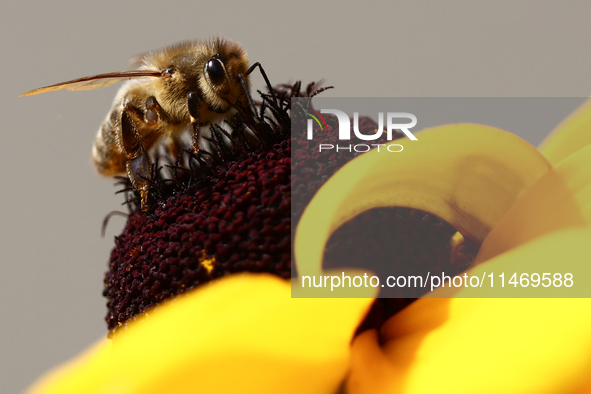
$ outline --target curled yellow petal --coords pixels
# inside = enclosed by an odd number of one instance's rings
[[[584,229],[571,229],[542,236],[487,261],[465,272],[466,279],[462,284],[450,285],[448,280],[446,287],[440,287],[424,297],[529,297],[561,297],[584,297],[591,298],[591,253],[591,231]]]
[[[516,202],[503,217],[487,237],[481,247],[475,262],[479,263],[545,234],[563,229],[577,227],[586,227],[591,225],[591,144],[566,158],[555,166],[542,177],[528,190]]]
[[[543,142],[540,146],[540,150],[544,156],[548,159],[551,164],[555,164],[581,148],[591,143],[591,100],[588,100],[583,104],[573,113],[559,124]]]
[[[359,322],[368,309],[371,299],[292,299],[289,282],[267,275],[242,274],[223,279],[173,300],[157,308],[148,316],[114,338],[111,352],[105,343],[63,371],[36,386],[30,393],[155,393],[318,393],[335,392],[345,377],[349,362],[349,347],[352,336]]]
[[[372,371],[354,366],[349,386],[353,387],[370,378],[375,382],[369,387],[386,388],[391,391],[376,390],[352,391],[352,393],[376,393],[380,392],[417,393],[449,392],[458,393],[560,393],[573,392],[589,383],[591,369],[591,299],[502,298],[455,298],[451,299],[421,299],[391,318],[381,329],[382,346],[373,338],[356,338],[353,348],[352,358],[381,351],[378,367]],[[517,249],[512,250],[482,265],[492,269],[496,261],[502,262],[514,272],[523,272],[534,267],[536,262],[545,267],[548,261],[553,261],[557,267],[563,266],[562,262],[577,258],[579,263],[591,260],[591,247],[586,242],[591,234],[588,230],[572,230],[550,235]],[[562,261],[555,261],[558,253],[550,254],[551,250],[564,252]],[[575,286],[584,284],[575,277]],[[469,288],[464,295],[472,294]]]
[[[405,147],[401,153],[392,153],[383,148],[379,152],[375,149],[353,160],[336,173],[316,194],[301,218],[295,238],[295,253],[300,275],[319,275],[325,245],[331,233],[342,224],[365,210],[378,207],[398,206],[420,209],[436,215],[448,222],[464,234],[481,241],[522,192],[530,186],[549,169],[549,164],[531,145],[512,134],[487,126],[471,124],[460,124],[437,127],[417,133],[417,142],[406,139],[393,141]]]

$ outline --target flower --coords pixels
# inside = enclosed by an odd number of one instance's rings
[[[148,318],[129,323],[129,329],[116,332],[113,340],[102,340],[92,349],[37,384],[30,393],[106,392],[137,393],[187,392],[334,393],[340,387],[350,393],[415,392],[585,392],[591,390],[591,302],[587,299],[545,299],[421,298],[392,317],[377,330],[367,330],[350,339],[370,307],[371,298],[331,299],[291,298],[290,283],[267,274],[242,273],[218,279],[147,312]],[[422,147],[390,163],[387,156],[363,155],[350,162],[329,179],[310,203],[299,224],[295,248],[299,274],[322,274],[323,248],[336,228],[361,212],[360,207],[404,206],[432,213],[482,243],[473,272],[512,270],[527,273],[563,258],[566,269],[576,268],[591,257],[589,222],[591,211],[591,145],[582,148],[577,141],[589,142],[584,130],[591,122],[590,103],[566,120],[540,150],[549,160],[525,142],[508,133],[484,126],[452,125],[426,130],[420,137]],[[333,191],[346,189],[335,203]],[[462,289],[463,296],[470,297],[470,289]]]

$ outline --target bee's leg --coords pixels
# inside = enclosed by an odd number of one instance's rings
[[[188,110],[190,115],[192,130],[193,130],[192,139],[192,143],[195,154],[199,151],[200,127],[200,116],[198,96],[197,93],[191,92],[188,96]]]
[[[146,126],[153,129],[159,128],[162,122],[167,120],[168,118],[164,110],[160,105],[154,96],[150,96],[146,99],[145,108],[146,109],[144,119]],[[174,159],[177,159],[183,147],[177,137],[172,136],[168,136],[168,151]]]
[[[126,169],[131,182],[134,188],[139,191],[141,200],[141,208],[144,212],[148,209],[147,204],[149,188],[149,178],[151,173],[152,165],[150,158],[139,136],[137,125],[144,120],[141,112],[130,105],[126,105],[121,115],[121,141],[127,158]]]

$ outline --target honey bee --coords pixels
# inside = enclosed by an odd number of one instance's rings
[[[63,89],[70,90],[86,90],[107,86],[123,80],[129,80],[120,88],[106,117],[97,133],[92,150],[92,160],[99,173],[106,176],[127,173],[134,188],[140,192],[142,210],[146,211],[149,186],[148,178],[152,167],[149,151],[164,137],[169,154],[176,158],[181,149],[179,137],[188,129],[192,134],[192,145],[195,152],[199,151],[200,127],[218,121],[237,110],[250,118],[255,108],[249,93],[250,85],[248,75],[258,66],[269,87],[269,82],[260,64],[255,62],[249,69],[247,55],[239,43],[218,38],[207,41],[185,42],[133,58],[139,66],[136,70],[108,73],[81,78],[29,91],[20,96],[26,96]]]

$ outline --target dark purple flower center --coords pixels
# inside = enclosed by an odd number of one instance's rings
[[[185,164],[178,162],[171,166],[172,178],[167,179],[156,170],[151,191],[152,209],[147,213],[140,211],[137,196],[132,197],[129,204],[131,211],[125,229],[116,239],[105,278],[104,294],[107,299],[108,314],[106,318],[109,329],[113,330],[162,301],[217,278],[239,272],[267,272],[286,279],[292,276],[291,238],[300,216],[315,193],[328,178],[359,153],[338,155],[328,152],[312,152],[301,139],[290,140],[289,97],[297,95],[310,95],[315,87],[309,87],[306,93],[299,93],[301,87],[297,84],[289,88],[278,89],[279,105],[275,105],[267,95],[262,99],[277,121],[246,119],[238,115],[229,122],[233,131],[229,143],[223,138],[221,129],[213,127],[209,150],[196,156],[188,154]],[[367,211],[341,226],[330,239],[325,252],[324,267],[333,268],[352,265],[343,263],[352,257],[364,261],[376,260],[384,250],[379,243],[395,251],[402,265],[417,266],[429,262],[444,270],[461,272],[471,260],[478,246],[458,252],[462,255],[451,257],[450,237],[456,232],[451,226],[434,216],[415,210],[394,207]],[[376,327],[413,299],[379,299],[361,328]],[[336,127],[337,119],[327,115],[328,131],[316,143],[330,142],[332,128]],[[359,232],[361,223],[372,223],[387,227],[389,231]],[[359,126],[362,133],[367,134],[375,130],[376,125],[371,119],[361,118]],[[368,267],[381,274],[388,273],[385,267]],[[292,148],[295,160],[292,170]]]

